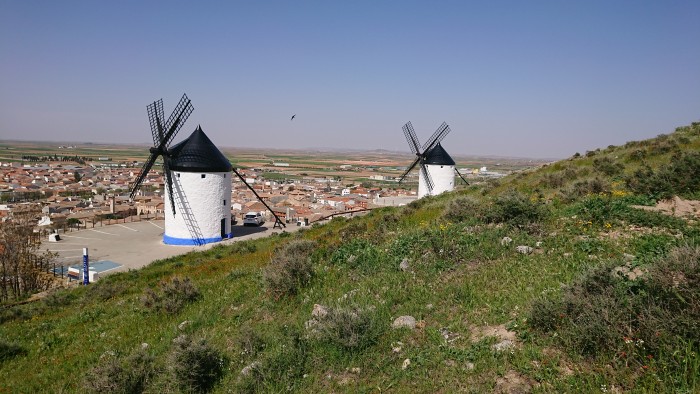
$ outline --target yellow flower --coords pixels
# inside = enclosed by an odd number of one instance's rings
[[[610,228],[612,227],[611,223],[605,223],[605,228]]]

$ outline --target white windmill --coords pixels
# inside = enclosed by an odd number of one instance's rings
[[[199,127],[186,139],[171,148],[169,145],[193,110],[190,100],[184,95],[168,120],[163,123],[163,104],[162,99],[148,105],[147,110],[150,122],[154,144],[150,151],[151,155],[144,165],[131,190],[131,198],[133,199],[145,177],[159,156],[163,159],[163,172],[166,177],[165,224],[163,243],[177,245],[199,245],[223,240],[232,237],[230,208],[231,190],[231,164]]]
[[[200,245],[232,238],[231,211],[232,174],[237,175],[275,217],[275,226],[286,227],[277,215],[257,193],[231,165],[229,161],[204,133],[200,126],[186,139],[171,147],[173,139],[193,110],[193,106],[187,96],[183,96],[170,117],[163,123],[163,103],[161,99],[147,106],[148,113],[154,144],[150,151],[151,155],[142,168],[131,190],[131,200],[135,197],[142,182],[159,156],[163,159],[163,172],[166,176],[165,225],[163,240],[165,244],[180,245]]]
[[[419,143],[416,134],[409,120],[402,128],[410,148],[417,157],[400,178],[399,183],[403,181],[410,171],[418,164],[420,165],[418,192],[418,199],[428,195],[437,195],[446,191],[450,191],[454,189],[454,173],[456,172],[463,181],[467,183],[466,179],[459,173],[455,166],[455,162],[441,145],[441,141],[450,131],[449,127],[444,121],[422,147]]]

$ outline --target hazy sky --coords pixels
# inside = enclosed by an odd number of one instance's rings
[[[563,157],[599,147],[652,137],[700,119],[700,1],[464,1],[185,1],[63,1],[0,0],[0,139],[143,143],[151,141],[145,105],[163,97],[167,117],[183,93],[187,93],[196,109],[175,140],[183,139],[199,125],[218,146],[294,148],[319,147],[409,150],[400,127],[410,120],[423,141],[445,120],[452,128],[443,145],[452,154],[514,155],[526,157]]]

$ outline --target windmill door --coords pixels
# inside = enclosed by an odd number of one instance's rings
[[[221,219],[220,225],[221,227],[220,234],[221,232],[221,237],[222,239],[226,239],[226,219],[224,218],[225,219]]]

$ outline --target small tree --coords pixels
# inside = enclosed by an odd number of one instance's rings
[[[18,299],[30,294],[48,289],[53,281],[53,276],[47,272],[52,262],[58,255],[48,251],[41,253],[39,249],[38,235],[34,231],[37,216],[41,213],[37,206],[25,209],[14,211],[11,220],[0,224],[0,301],[6,301],[10,299]]]

